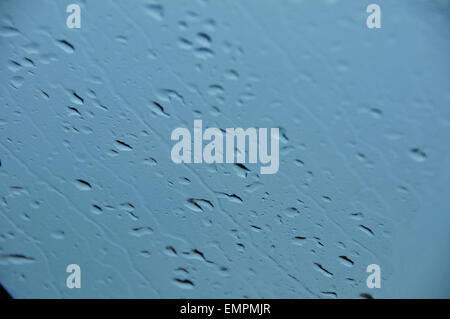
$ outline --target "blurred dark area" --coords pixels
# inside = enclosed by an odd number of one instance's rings
[[[12,299],[11,295],[5,290],[7,289],[3,289],[5,288],[0,284],[0,300],[11,299]]]

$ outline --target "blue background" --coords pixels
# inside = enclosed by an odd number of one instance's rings
[[[33,297],[258,298],[359,298],[363,293],[376,297],[450,297],[449,172],[450,94],[450,16],[449,1],[426,0],[376,1],[382,8],[382,29],[366,28],[368,1],[309,0],[269,1],[77,1],[81,8],[81,29],[69,29],[66,25],[68,1],[4,1],[0,2],[0,281],[14,297]],[[170,157],[172,130],[180,126],[193,130],[193,119],[202,119],[204,127],[280,127],[280,171],[273,175],[259,175],[259,164],[246,164],[247,170],[232,164],[174,164]],[[66,288],[66,266],[73,263],[81,265],[81,289]],[[382,274],[381,289],[368,289],[366,266],[378,263]]]

